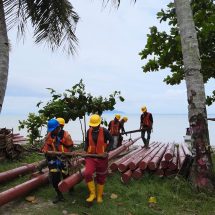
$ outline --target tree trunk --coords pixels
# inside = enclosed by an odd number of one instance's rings
[[[214,188],[213,181],[213,172],[210,148],[208,128],[206,106],[205,92],[202,74],[200,73],[201,67],[200,57],[198,45],[197,36],[193,19],[192,11],[189,0],[174,0],[175,4],[177,19],[178,24],[180,33],[184,66],[185,78],[187,88],[188,108],[188,112],[189,122],[192,132],[192,136],[193,152],[195,157],[191,175],[192,175],[192,180],[195,186],[198,188],[210,190],[210,189]]]
[[[7,32],[6,26],[4,9],[3,4],[3,0],[0,0],[0,114],[1,112],[3,103],[6,89],[8,76],[9,60],[9,46]]]
[[[83,128],[81,119],[79,117],[79,120],[81,128],[82,136],[82,141],[84,145],[85,139],[85,134]]]
[[[86,115],[84,115],[84,129],[85,139],[87,135],[86,122]],[[84,141],[85,141],[85,140],[84,139]]]

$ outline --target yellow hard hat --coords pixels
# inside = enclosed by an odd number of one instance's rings
[[[121,117],[121,115],[120,114],[116,114],[115,117],[115,118],[119,120]]]
[[[127,117],[123,117],[124,122],[127,122],[128,120],[128,118]]]
[[[148,201],[148,203],[157,203],[157,201],[155,197],[151,196]]]
[[[101,117],[99,115],[95,114],[94,114],[90,116],[89,126],[96,127],[100,124],[101,124]]]
[[[59,123],[59,124],[64,126],[65,124],[65,120],[62,118],[57,118],[57,120]]]
[[[141,109],[142,112],[147,112],[147,107],[145,106],[144,105]]]

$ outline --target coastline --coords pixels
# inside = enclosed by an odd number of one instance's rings
[[[186,128],[189,127],[187,118],[187,114],[153,114],[154,121],[153,132],[151,135],[151,141],[168,142],[179,142],[179,143],[184,141],[184,137],[186,133]],[[27,132],[25,129],[18,131],[19,120],[26,120],[28,116],[22,115],[0,115],[0,128],[6,127],[14,130],[14,133],[19,133],[24,136],[27,136]],[[79,120],[75,120],[77,121],[72,121],[65,125],[65,130],[68,130],[71,134],[73,140],[78,141],[82,140],[82,135]],[[126,131],[135,130],[139,128],[139,122],[140,114],[127,114],[128,121],[125,125]],[[215,122],[208,121],[209,133],[210,137],[211,145],[215,146]],[[113,118],[114,114],[109,113],[102,115],[104,119],[108,122]],[[140,136],[140,133],[135,133],[131,135],[132,139]],[[46,131],[45,126],[41,134],[45,135]],[[129,135],[124,137],[124,139],[129,138],[131,136]],[[215,117],[215,115],[209,114],[210,117]],[[88,116],[87,121],[88,123]],[[121,115],[124,116],[126,115]]]

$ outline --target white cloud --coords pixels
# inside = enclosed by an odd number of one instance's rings
[[[150,1],[137,1],[135,6],[129,1],[123,1],[118,10],[108,7],[102,10],[101,1],[71,0],[81,18],[77,28],[77,35],[79,39],[78,55],[73,57],[69,57],[59,51],[54,53],[41,45],[37,46],[32,42],[31,33],[28,32],[24,45],[21,43],[15,45],[16,31],[14,30],[9,33],[12,44],[12,50],[10,54],[10,72],[7,92],[3,109],[3,113],[14,113],[21,114],[35,110],[35,104],[39,101],[47,98],[49,94],[45,88],[50,87],[55,89],[61,92],[77,83],[82,78],[86,86],[86,90],[90,92],[94,95],[100,95],[107,96],[115,90],[120,90],[127,101],[123,103],[117,103],[116,108],[129,113],[137,113],[142,105],[145,104],[155,113],[187,113],[186,92],[185,84],[178,86],[167,86],[163,81],[164,77],[168,74],[168,70],[156,73],[146,74],[142,72],[141,67],[144,62],[140,60],[138,53],[143,49],[146,42],[146,34],[149,33],[149,27],[155,25],[162,29],[168,30],[168,26],[164,23],[160,23],[156,18],[156,14],[161,8],[165,8],[170,0],[158,1],[154,0]],[[215,84],[209,83],[210,87]],[[213,87],[208,88],[209,92]]]

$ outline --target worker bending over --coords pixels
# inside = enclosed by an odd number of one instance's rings
[[[118,147],[122,145],[123,137],[121,133],[124,133],[125,131],[124,125],[128,120],[128,118],[127,117],[123,117],[120,121],[120,132],[119,139],[117,147]]]

